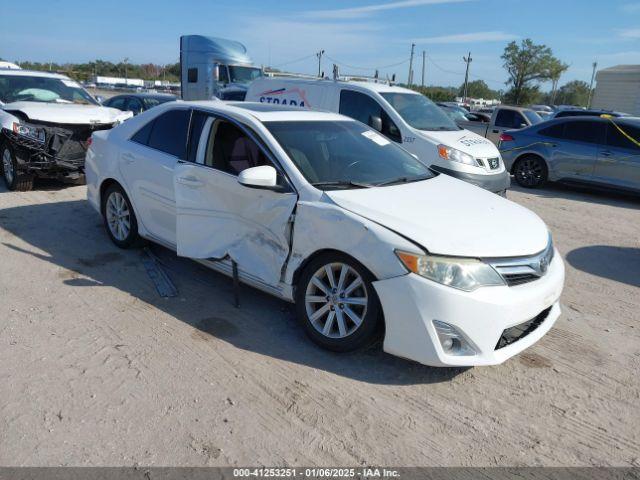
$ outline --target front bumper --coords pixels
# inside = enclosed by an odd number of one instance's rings
[[[510,176],[507,170],[502,171],[504,172],[493,174],[478,174],[456,171],[436,165],[431,165],[430,168],[437,172],[445,174],[472,184],[492,192],[502,194],[510,187]]]
[[[474,366],[499,364],[532,345],[548,332],[561,313],[559,299],[564,283],[564,266],[560,256],[557,252],[545,276],[533,282],[513,287],[504,286],[484,287],[472,292],[466,292],[442,285],[414,274],[373,282],[384,312],[386,330],[383,348],[386,352],[432,366]],[[461,356],[447,354],[442,348],[433,323],[434,320],[445,322],[455,327],[476,350],[476,354]],[[535,318],[549,309],[537,328],[513,343],[499,348],[498,344],[505,330]]]

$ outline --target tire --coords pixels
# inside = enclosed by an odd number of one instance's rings
[[[526,155],[519,159],[518,159],[513,168],[513,174],[518,184],[526,188],[538,188],[548,181],[548,169],[546,163],[541,157],[534,155]]]
[[[120,248],[126,249],[141,246],[142,240],[138,233],[137,218],[128,197],[120,185],[113,184],[106,189],[102,199],[102,213],[104,225],[108,235],[114,244]]]
[[[34,179],[32,175],[29,175],[19,172],[16,157],[14,151],[8,143],[0,144],[0,166],[5,184],[10,191],[29,191],[33,189]]]
[[[319,255],[306,266],[299,279],[296,291],[296,305],[297,315],[310,339],[319,346],[334,351],[343,352],[352,351],[371,344],[377,337],[383,324],[380,303],[372,283],[375,279],[367,269],[349,256],[336,252]],[[332,272],[333,283],[329,280],[327,268]],[[343,267],[345,275],[341,282]]]

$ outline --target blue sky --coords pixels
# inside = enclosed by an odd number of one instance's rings
[[[560,83],[576,79],[589,81],[592,61],[598,61],[599,68],[620,64],[640,63],[640,0],[334,0],[316,1],[264,0],[176,1],[150,0],[101,2],[38,0],[19,2],[3,0],[0,34],[0,57],[10,60],[77,62],[99,58],[114,61],[128,57],[131,62],[171,63],[179,59],[179,35],[194,33],[234,39],[244,43],[256,63],[303,73],[314,73],[318,67],[314,52],[322,48],[326,53],[322,69],[330,74],[332,60],[342,63],[342,73],[373,74],[373,68],[405,62],[400,65],[380,69],[383,74],[397,73],[401,81],[407,78],[410,43],[416,42],[415,80],[420,81],[422,50],[427,52],[426,83],[432,85],[460,85],[464,77],[463,55],[472,52],[471,79],[483,78],[492,88],[503,88],[506,75],[499,58],[508,41],[527,37],[551,47],[556,55],[571,66]]]

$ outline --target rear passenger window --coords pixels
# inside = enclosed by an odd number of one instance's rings
[[[397,142],[401,142],[401,135],[399,130],[382,107],[376,100],[365,94],[349,90],[342,90],[340,94],[340,100],[339,113],[348,116],[365,124],[371,126],[371,117],[379,117],[382,121],[382,133],[389,138]]]
[[[542,129],[537,132],[541,135],[550,137],[555,138],[563,138],[564,123],[559,123]]]
[[[564,138],[567,140],[577,141],[591,143],[599,143],[600,135],[604,125],[597,122],[583,121],[572,121],[564,123]]]
[[[147,145],[148,143],[151,131],[156,120],[154,119],[141,128],[138,132],[131,137],[131,140],[135,142],[143,145]]]
[[[124,110],[125,106],[125,97],[120,97],[108,102],[107,106],[111,108],[115,108],[120,110]]]
[[[155,119],[147,145],[150,147],[182,159],[186,158],[187,137],[189,125],[190,110],[184,109],[177,109],[166,112]]]

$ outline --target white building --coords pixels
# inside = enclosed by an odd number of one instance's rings
[[[596,75],[597,82],[591,107],[595,108],[618,111],[640,116],[640,65],[619,65],[598,71]]]

